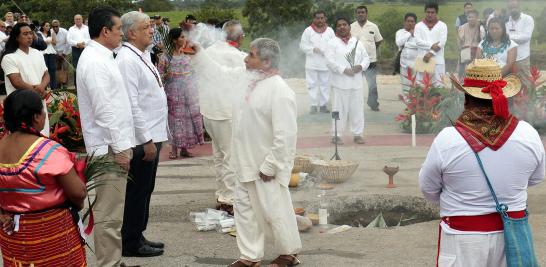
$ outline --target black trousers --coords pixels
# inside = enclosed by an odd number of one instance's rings
[[[76,77],[77,73],[76,71],[78,63],[80,57],[82,52],[83,52],[84,48],[82,48],[72,47],[72,64],[75,69],[74,74],[74,86],[77,87],[76,81]]]
[[[48,69],[48,73],[50,77],[50,82],[49,84],[51,89],[57,89],[56,74],[56,64],[57,58],[56,54],[44,54],[44,58],[46,65]]]
[[[158,152],[154,161],[143,161],[144,154],[143,145],[139,145],[133,148],[133,157],[130,163],[130,171],[129,169],[130,178],[127,182],[123,223],[121,232],[122,236],[122,244],[124,249],[134,250],[140,247],[143,236],[143,233],[146,229],[148,221],[150,201],[155,185],[156,174],[159,161],[159,154],[163,143],[155,143]]]

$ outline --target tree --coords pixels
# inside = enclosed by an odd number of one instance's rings
[[[404,14],[397,10],[393,8],[389,8],[378,18],[376,22],[379,28],[384,40],[381,45],[380,49],[382,58],[392,58],[397,50],[397,47],[394,41],[395,39],[396,31],[403,27],[403,22]]]
[[[173,4],[168,0],[143,0],[135,4],[137,7],[141,8],[146,12],[155,12],[168,11],[173,10]]]
[[[332,24],[334,24],[336,19],[343,17],[348,19],[352,21],[354,16],[355,10],[352,4],[349,4],[341,2],[330,0],[318,0],[314,5],[312,11],[313,12],[320,10],[325,11],[328,19],[328,23],[332,28],[336,27]]]

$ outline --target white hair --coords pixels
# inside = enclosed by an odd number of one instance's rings
[[[123,35],[124,33],[123,39],[124,41],[128,41],[128,34],[130,30],[134,29],[135,25],[143,21],[146,21],[150,19],[149,16],[144,13],[143,13],[136,11],[133,11],[126,13],[121,16],[122,29]]]
[[[226,34],[226,39],[230,41],[238,41],[239,37],[244,34],[243,29],[241,23],[237,20],[230,20],[226,22],[223,24],[222,29]]]
[[[270,68],[279,68],[280,60],[280,48],[279,44],[275,40],[268,38],[257,38],[250,43],[250,48],[256,48],[259,56],[261,60],[270,60]]]

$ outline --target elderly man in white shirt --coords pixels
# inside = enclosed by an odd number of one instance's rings
[[[7,41],[8,37],[5,33],[6,28],[6,24],[4,21],[0,20],[0,54],[3,53],[4,48]]]
[[[370,60],[366,51],[365,45],[356,38],[351,36],[350,29],[351,27],[347,19],[341,18],[336,20],[336,37],[329,42],[326,54],[326,58],[328,66],[332,74],[331,81],[334,97],[332,110],[339,113],[339,121],[338,125],[337,136],[335,136],[335,122],[332,123],[332,143],[343,144],[341,137],[348,124],[353,135],[353,141],[358,144],[365,144],[362,135],[364,130],[363,87],[364,81],[361,73],[366,70],[370,64]],[[354,58],[349,62],[345,56],[355,50]]]
[[[81,56],[77,71],[81,74],[77,78],[78,103],[81,114],[82,128],[87,154],[96,156],[107,155],[115,160],[123,169],[128,171],[132,154],[131,148],[135,145],[135,132],[132,113],[132,107],[121,72],[113,56],[112,50],[119,46],[122,36],[120,15],[116,10],[106,7],[93,9],[90,14],[89,25],[91,40]],[[93,208],[96,224],[94,231],[94,237],[95,255],[97,259],[97,266],[120,266],[122,251],[121,229],[122,225],[127,176],[121,176],[115,173],[107,173],[98,178],[106,183],[96,188],[96,201]]]
[[[264,243],[266,233],[271,233],[277,252],[281,255],[272,262],[281,266],[291,266],[299,262],[296,256],[301,244],[288,186],[296,148],[297,130],[297,113],[295,93],[277,73],[280,59],[280,48],[276,41],[265,38],[259,38],[250,43],[250,54],[245,59],[246,68],[227,68],[216,63],[204,52],[197,52],[193,62],[196,73],[206,79],[221,75],[233,85],[233,90],[225,95],[234,97],[232,159],[238,178],[235,191],[235,221],[237,229],[237,242],[240,252],[240,259],[230,265],[234,267],[258,266],[264,255]]]
[[[402,89],[403,91],[408,90],[412,83],[409,78],[408,74],[415,75],[414,68],[417,55],[418,47],[415,41],[414,35],[414,31],[416,23],[417,18],[416,14],[412,13],[406,13],[404,21],[404,28],[397,31],[395,37],[395,42],[399,49],[400,53],[400,72]],[[411,73],[409,73],[411,68]]]
[[[204,118],[204,125],[212,140],[212,144],[214,160],[214,164],[216,171],[216,183],[217,189],[215,194],[218,204],[217,208],[233,214],[234,195],[236,179],[235,173],[230,163],[232,152],[231,144],[232,140],[232,122],[233,102],[231,97],[226,96],[227,92],[232,91],[234,85],[220,77],[212,79],[199,80],[199,93],[200,111]],[[244,67],[244,60],[246,53],[238,50],[244,39],[244,34],[242,26],[240,22],[235,20],[229,20],[223,26],[223,31],[226,35],[226,40],[217,41],[206,49],[207,55],[220,65],[227,67]]]
[[[74,23],[76,24],[69,28],[67,36],[67,41],[68,45],[72,47],[72,63],[73,67],[77,69],[78,62],[82,52],[90,40],[90,36],[88,26],[83,23],[83,18],[80,14],[74,15]],[[77,71],[74,77],[76,81],[76,77]]]
[[[124,81],[131,102],[135,133],[136,147],[133,148],[133,157],[131,161],[129,173],[132,178],[127,184],[126,191],[124,216],[122,230],[123,256],[143,257],[158,256],[163,254],[164,243],[159,242],[153,242],[146,239],[143,234],[147,227],[151,196],[154,190],[156,174],[159,161],[159,153],[163,142],[168,140],[167,123],[167,98],[158,71],[151,61],[150,53],[146,49],[152,42],[153,29],[150,24],[149,15],[136,11],[131,11],[121,16],[122,28],[125,41],[117,54],[116,60]]]
[[[437,3],[429,3],[425,5],[425,10],[426,16],[424,20],[420,22],[415,26],[414,35],[417,44],[419,48],[418,51],[418,58],[422,58],[425,63],[429,63],[432,59],[435,64],[434,69],[434,73],[428,73],[433,76],[433,85],[439,87],[444,87],[445,65],[444,51],[448,33],[447,25],[443,22],[439,20],[438,15],[439,8]],[[418,72],[416,81],[421,82],[424,76],[424,72]]]
[[[467,87],[468,82],[476,81],[465,79],[465,86],[454,83],[457,88],[465,91],[465,109],[453,126],[444,128],[438,135],[431,146],[419,175],[419,184],[424,196],[430,201],[440,205],[441,229],[439,238],[438,261],[439,266],[506,266],[505,245],[503,233],[504,227],[486,180],[485,171],[500,202],[508,206],[508,216],[512,218],[524,218],[527,207],[527,188],[543,182],[545,174],[545,152],[540,136],[532,126],[524,121],[520,121],[509,113],[507,98],[517,95],[521,87],[521,83],[510,83],[502,88],[494,88],[491,77],[503,83],[501,69],[494,61],[478,59],[467,68],[467,73],[472,72],[473,76],[481,85],[477,88],[488,88],[490,93],[485,93],[481,90],[476,90],[476,84]],[[483,171],[479,166],[478,157],[483,164]],[[491,98],[495,89],[497,90],[495,98]],[[521,266],[538,266],[524,264]],[[496,71],[491,70],[496,66]]]
[[[55,48],[57,55],[57,60],[56,64],[57,68],[57,83],[60,88],[64,88],[67,81],[67,65],[66,56],[71,53],[71,47],[67,41],[68,31],[60,26],[60,22],[57,20],[52,20],[51,26],[56,35],[56,43]]]
[[[309,94],[311,107],[311,114],[316,114],[319,110],[323,113],[328,113],[329,111],[327,107],[329,96],[330,87],[329,82],[330,74],[324,56],[326,52],[327,45],[330,40],[335,37],[334,31],[326,23],[326,13],[323,11],[316,11],[313,16],[313,21],[311,25],[305,29],[302,35],[300,43],[300,48],[306,55],[305,72],[306,70],[306,79],[309,90]]]
[[[517,51],[516,66],[520,77],[525,84],[529,86],[530,68],[530,64],[531,40],[534,28],[534,19],[529,15],[521,12],[520,1],[518,0],[508,0],[508,8],[510,15],[508,22],[506,22],[506,29],[510,39],[518,44]]]

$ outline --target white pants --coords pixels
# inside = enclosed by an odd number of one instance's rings
[[[436,65],[435,66],[435,71],[431,78],[432,78],[432,84],[436,87],[445,87],[444,80],[448,78],[449,77],[445,77],[445,64],[438,64]],[[417,72],[416,82],[417,84],[421,84],[424,76],[424,73],[420,72],[418,74]]]
[[[438,262],[438,267],[507,267],[504,249],[504,233],[478,234],[448,234],[442,230],[440,240],[440,252]]]
[[[407,77],[409,67],[406,66],[406,67],[401,66],[400,70],[400,74],[402,91],[404,94],[404,90],[408,90],[411,87],[412,83]],[[413,69],[412,70],[412,75],[415,75],[415,73]]]
[[[242,183],[236,182],[235,217],[235,222],[237,230],[237,244],[241,254],[242,259],[253,261],[261,261],[264,255],[265,235],[271,236],[276,252],[280,255],[287,255],[296,254],[302,246],[298,231],[296,219],[291,200],[289,189],[281,185],[275,180],[269,182],[265,182],[260,179],[255,181]]]
[[[329,85],[330,71],[323,71],[308,69],[306,69],[306,79],[309,91],[310,101],[311,106],[324,106],[328,104],[329,96]]]
[[[337,123],[337,134],[340,138],[342,136],[347,125],[350,124],[352,134],[355,136],[361,136],[364,129],[364,110],[363,89],[340,89],[333,86],[333,100],[332,111],[338,111],[340,120]],[[334,136],[334,122],[332,122],[332,136]]]
[[[236,177],[234,172],[230,166],[231,147],[232,135],[232,120],[211,120],[204,117],[204,124],[207,131],[212,139],[213,159],[216,175],[217,190],[215,194],[218,202],[233,205],[234,199],[235,181]]]

